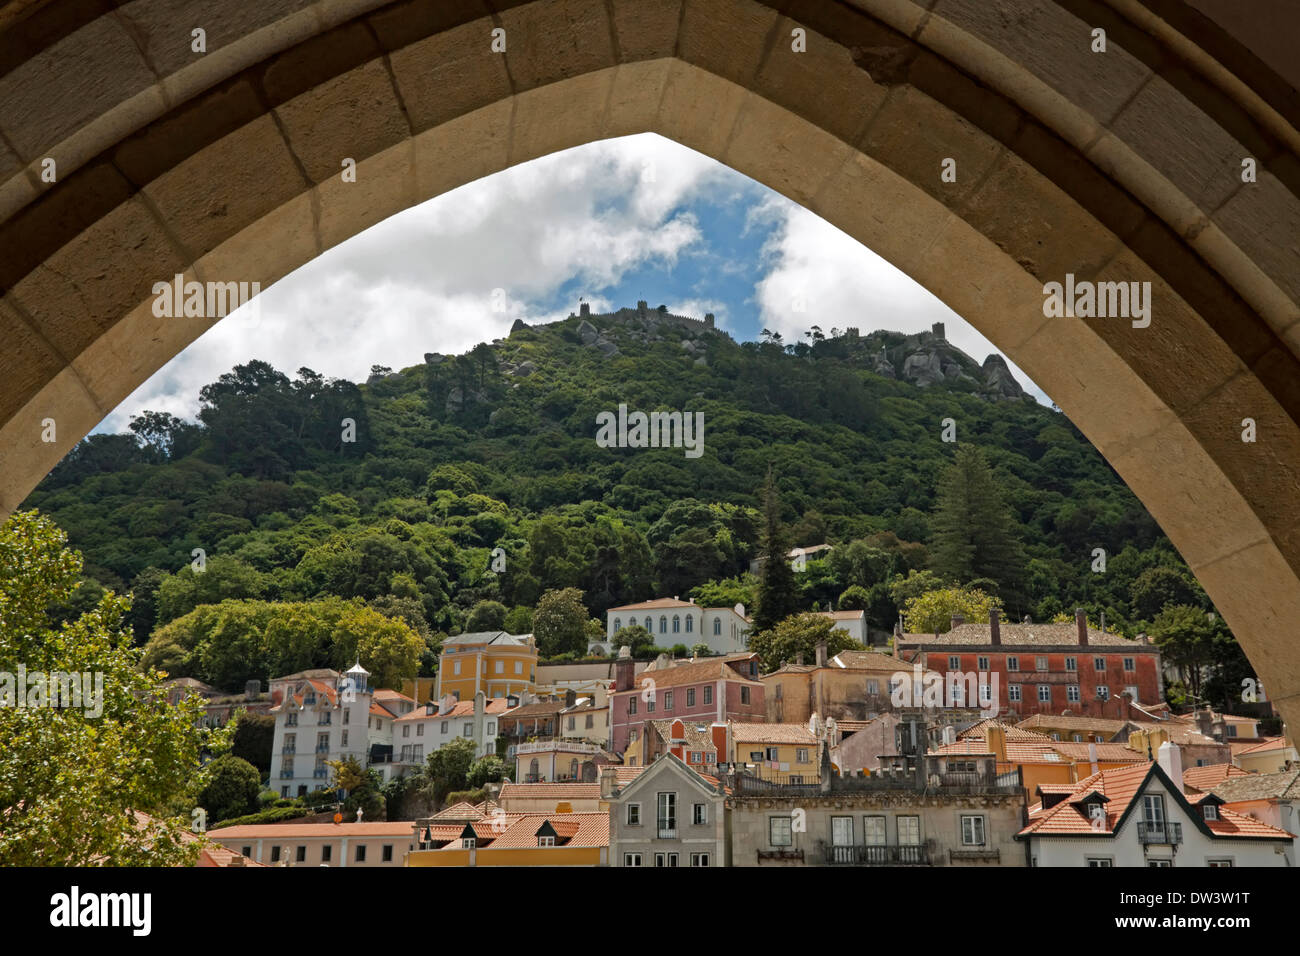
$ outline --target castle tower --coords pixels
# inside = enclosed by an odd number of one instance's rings
[[[945,328],[944,323],[939,323],[937,322],[932,324],[932,333],[936,338],[946,341],[945,336]]]

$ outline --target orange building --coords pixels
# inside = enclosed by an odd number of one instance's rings
[[[1115,743],[1061,743],[1039,734],[991,721],[977,725],[983,736],[967,735],[955,742],[938,747],[935,754],[948,758],[947,772],[958,773],[965,758],[993,754],[997,760],[997,774],[1020,769],[1024,786],[1031,796],[1040,786],[1055,787],[1073,784],[1099,771],[1119,768],[1146,761],[1145,756],[1124,745]]]

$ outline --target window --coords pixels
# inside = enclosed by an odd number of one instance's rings
[[[706,825],[708,821],[707,816],[707,804],[701,803],[694,803],[692,811],[692,825]]]
[[[476,849],[476,837],[467,837],[461,839],[461,848],[466,849]]]
[[[852,846],[854,842],[853,827],[853,818],[849,816],[833,816],[831,820],[832,846]]]
[[[674,615],[672,621],[672,634],[680,633],[680,618],[678,615]]]
[[[1229,724],[1226,729],[1228,737],[1237,737],[1237,726]]]
[[[626,853],[624,857],[624,867],[642,867],[642,855],[639,853]]]
[[[288,799],[288,794],[289,788],[287,785],[281,787],[281,798]]]
[[[985,656],[980,656],[977,660],[977,669],[986,671],[990,668],[989,657]]]
[[[445,736],[448,732],[449,726],[449,721],[442,721],[440,727],[440,733]]]
[[[1076,684],[1072,684],[1067,686],[1067,700],[1070,702],[1079,702],[1081,698],[1080,686]]]
[[[1036,656],[1035,661],[1035,666],[1037,671],[1043,672],[1048,670],[1048,658],[1045,656]]]
[[[897,816],[898,839],[899,845],[912,846],[920,845],[921,841],[920,832],[920,817],[912,815]]]
[[[1109,689],[1107,685],[1097,685],[1097,698],[1100,700],[1109,700]]]
[[[1210,821],[1218,820],[1217,806],[1211,803],[1206,803],[1203,808],[1203,815],[1205,820]]]
[[[706,867],[710,866],[710,853],[690,853],[690,867]]]
[[[693,633],[693,618],[687,615],[685,622],[685,627],[686,633]]]
[[[538,839],[538,847],[555,847],[555,836],[540,836]]]
[[[628,707],[627,711],[628,715],[635,715],[637,712],[637,699],[635,695],[628,697]]]
[[[792,817],[787,816],[773,816],[769,818],[769,842],[772,847],[778,847],[791,846],[793,842],[792,837]]]
[[[878,680],[867,680],[867,694],[870,696],[878,695],[879,691]],[[778,686],[778,693],[780,689]]]
[[[1164,826],[1164,803],[1163,796],[1159,794],[1150,794],[1143,797],[1143,810],[1145,823],[1153,829],[1162,830]]]
[[[590,713],[586,715],[585,722],[585,729],[593,729],[594,725],[594,715]]]
[[[366,858],[366,845],[362,844],[356,847],[355,862],[365,862]]]
[[[245,846],[241,847],[241,852],[243,856],[247,857],[251,857],[251,846]]]
[[[962,843],[967,846],[983,846],[985,842],[985,818],[981,815],[961,815]]]
[[[1148,861],[1148,866],[1156,868],[1172,868],[1172,860],[1166,859],[1153,859]]]
[[[1097,671],[1106,671],[1106,659],[1103,657],[1094,657],[1094,669]]]
[[[715,618],[713,622],[713,631],[714,635],[721,635],[721,621],[719,618]]]
[[[306,845],[301,845],[296,847],[295,856],[295,862],[302,863],[306,861]]]
[[[761,751],[750,751],[750,760],[753,762],[757,762],[761,763],[765,760],[765,756],[764,752],[760,750]]]
[[[1019,672],[1019,661],[1018,656],[1008,656],[1007,661],[1007,670],[1011,672]]]
[[[702,753],[699,751],[688,751],[689,763],[702,763]]]
[[[321,853],[321,859],[322,863],[329,863],[332,859],[332,845],[327,844],[322,846]]]
[[[989,683],[981,683],[979,686],[979,697],[982,704],[987,704],[991,702],[992,698],[992,689]]]
[[[666,691],[664,695],[664,707],[665,711],[672,710],[674,706],[674,691]]]
[[[453,661],[453,674],[458,676],[461,672],[461,661],[458,659]]]
[[[647,631],[653,633],[653,629],[652,620],[650,616],[646,616],[644,620],[644,626]]]
[[[655,867],[676,867],[678,864],[678,853],[655,853]]]
[[[621,618],[615,617],[613,624],[613,630],[616,632],[620,630],[622,626],[621,622]]]
[[[750,702],[750,688],[746,686],[742,686],[740,690],[741,692],[741,703],[747,706]]]
[[[660,617],[660,634],[667,634],[667,619],[666,615]]]
[[[1215,859],[1207,859],[1206,863],[1207,867],[1214,868],[1231,868],[1233,864],[1232,860],[1228,858],[1217,858]]]
[[[1065,659],[1065,670],[1071,672],[1077,671],[1077,657],[1067,656]]]
[[[640,803],[631,803],[627,805],[626,816],[626,823],[630,826],[637,826],[641,825],[640,810]]]
[[[658,830],[661,837],[675,835],[676,827],[676,792],[660,792],[657,796],[658,820]]]
[[[706,706],[711,705],[713,701],[713,695],[712,693],[713,689],[710,685],[703,688],[703,704]]]
[[[686,690],[686,706],[689,708],[695,706],[696,700],[696,691],[693,687]]]
[[[646,701],[647,705],[646,709],[647,713],[655,712],[656,707],[656,701],[653,695]]]
[[[473,722],[466,722],[463,726],[463,737],[469,738],[473,736]]]
[[[1072,740],[1075,742],[1083,742],[1083,735],[1079,733],[1072,734]]]
[[[279,862],[281,857],[281,849],[278,845],[271,848],[271,863]]]
[[[286,716],[286,726],[298,726],[298,717],[297,713],[288,713]]]
[[[514,670],[515,674],[520,675],[523,673],[522,662],[516,660]]]
[[[1042,702],[1051,703],[1051,690],[1050,685],[1040,684],[1038,687],[1038,700]]]
[[[1088,868],[1109,868],[1113,867],[1113,860],[1110,858],[1099,858],[1091,857],[1086,859]]]
[[[494,673],[500,674],[504,673],[504,661],[498,660],[494,662]]]
[[[1135,659],[1132,657],[1125,657],[1123,660],[1123,670],[1130,672],[1135,671]]]
[[[766,747],[766,760],[773,762],[778,762],[780,757],[779,748],[775,746]]]
[[[344,709],[343,714],[343,724],[347,725],[350,721],[350,709]]]
[[[869,846],[881,846],[886,844],[886,816],[865,816],[863,820],[864,828],[864,843]]]
[[[960,670],[960,657],[956,655],[951,655],[948,659],[948,670]]]
[[[392,862],[393,858],[393,847],[390,843],[382,847],[382,852],[381,856],[383,862]]]
[[[1022,700],[1021,691],[1021,685],[1017,684],[1012,684],[1008,686],[1008,700],[1012,702],[1019,702]]]
[[[639,738],[639,733],[638,729],[634,728],[630,730],[630,742],[635,743]]]
[[[809,750],[806,748],[798,748],[796,751],[796,763],[809,763]]]
[[[575,730],[575,716],[569,716],[567,722],[567,729],[571,731]]]
[[[404,725],[402,729],[402,736],[405,738],[410,736],[410,725]]]

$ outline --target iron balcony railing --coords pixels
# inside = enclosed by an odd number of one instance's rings
[[[1182,843],[1182,828],[1181,823],[1164,822],[1160,823],[1138,822],[1138,835],[1140,843],[1144,845],[1175,845]]]
[[[927,866],[931,864],[930,856],[926,846],[921,844],[911,845],[823,845],[825,863],[833,865],[908,865]]]

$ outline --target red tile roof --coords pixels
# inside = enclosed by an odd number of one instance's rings
[[[520,783],[504,782],[500,795],[500,801],[503,807],[516,800],[544,800],[562,802],[600,800],[600,783]]]
[[[525,814],[514,820],[504,832],[494,838],[488,848],[495,849],[538,847],[537,831],[548,820],[557,834],[557,844],[570,847],[609,847],[609,813],[600,813],[546,814]]]
[[[743,743],[794,744],[812,746],[817,743],[817,739],[804,724],[790,723],[764,723],[731,721],[732,740],[738,744]]]
[[[435,706],[433,714],[428,714],[425,707],[419,706],[409,713],[394,718],[395,722],[409,722],[419,720],[444,720],[456,718],[474,717],[474,703],[472,699],[458,702],[445,713],[438,714]],[[492,698],[485,701],[485,716],[493,716],[505,714],[509,709],[507,698]]]
[[[1229,777],[1238,776],[1247,776],[1248,772],[1230,763],[1224,763],[1205,766],[1186,768],[1183,773],[1184,786],[1200,791],[1209,791]]]

